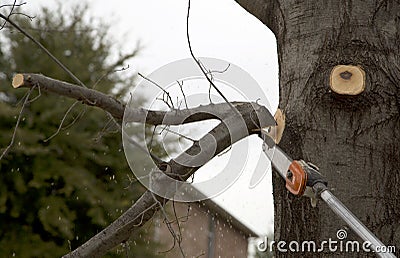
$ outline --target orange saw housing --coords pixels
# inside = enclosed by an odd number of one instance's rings
[[[289,170],[286,176],[286,188],[293,194],[299,196],[303,195],[304,192],[306,187],[307,181],[307,174],[303,167],[299,161],[294,160],[289,166]]]

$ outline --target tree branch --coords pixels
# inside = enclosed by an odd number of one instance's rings
[[[281,16],[277,14],[279,10],[279,0],[235,0],[239,5],[250,13],[263,23],[278,37],[279,32],[280,18]]]
[[[30,88],[37,86],[40,90],[75,99],[87,105],[98,107],[111,114],[117,120],[122,121],[124,115],[125,105],[120,102],[111,96],[105,94],[96,90],[81,87],[76,85],[61,81],[38,74],[15,74],[12,84],[14,88],[19,88],[23,87]],[[212,104],[205,106],[201,106],[190,109],[167,111],[155,111],[143,109],[126,109],[125,120],[129,122],[145,123],[153,125],[176,125],[211,119],[222,119],[232,114],[232,110],[227,103],[222,103],[218,104]],[[250,105],[248,102],[245,106],[243,102],[233,102],[234,107],[241,113],[243,109],[247,109],[246,105]]]
[[[218,125],[183,153],[176,158],[169,161],[167,165],[171,170],[170,174],[177,180],[185,181],[199,169],[203,165],[193,166],[185,166],[181,164],[204,164],[230,146],[241,139],[246,137],[250,134],[257,133],[260,126],[266,126],[260,123],[257,117],[264,122],[270,119],[266,108],[257,104],[253,103],[250,105],[243,104],[247,107],[242,110],[241,116],[235,114],[225,119]],[[98,257],[103,255],[109,250],[119,244],[128,240],[135,230],[145,224],[159,208],[156,204],[153,194],[148,190],[123,214],[109,226],[71,253],[64,256],[64,258],[79,257]],[[159,176],[155,179],[154,184],[166,188],[166,183],[170,185],[169,190],[175,189],[175,186],[165,179],[169,177],[162,171],[157,171]],[[207,153],[213,152],[212,156],[205,161],[203,155],[195,155],[201,152]],[[168,199],[157,197],[159,202],[164,206],[168,201]],[[216,146],[212,144],[207,144],[210,138],[215,140]],[[243,123],[238,122],[238,120],[243,121]],[[274,123],[273,119],[270,124]]]
[[[76,85],[54,79],[38,74],[16,74],[13,79],[12,86],[15,88],[25,87],[30,88],[37,86],[43,91],[46,91],[78,100],[85,104],[92,106],[97,106],[110,113],[114,118],[122,120],[125,107],[117,100],[112,97],[98,91],[91,89],[86,88]]]

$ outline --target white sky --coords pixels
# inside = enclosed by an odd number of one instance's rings
[[[192,0],[190,26],[190,30],[192,46],[196,56],[210,57],[222,59],[237,65],[249,73],[262,87],[270,102],[272,109],[276,109],[278,101],[278,69],[275,39],[272,33],[260,22],[249,14],[232,0]],[[135,72],[140,72],[145,75],[162,66],[176,60],[190,57],[186,37],[186,22],[187,0],[117,0],[113,1],[99,0],[88,0],[91,15],[100,18],[107,23],[112,23],[112,31],[117,47],[121,46],[124,51],[132,50],[139,39],[144,48],[136,58],[129,63],[131,69]],[[244,169],[244,173],[232,187],[214,200],[260,235],[273,231],[273,211],[270,172],[257,187],[252,189],[248,187],[252,173],[252,166],[258,159],[261,142],[255,139],[250,141],[255,147],[254,158],[251,153],[248,162],[249,166]],[[34,15],[40,16],[39,7],[45,5],[51,7],[56,6],[56,0],[27,0],[26,8]],[[67,8],[80,0],[63,1]]]

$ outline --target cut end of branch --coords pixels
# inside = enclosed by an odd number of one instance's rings
[[[365,87],[365,73],[363,69],[359,66],[345,65],[337,65],[332,69],[330,77],[330,88],[335,92],[339,94],[346,95],[357,95],[364,91]]]
[[[13,89],[14,88],[18,88],[24,85],[24,75],[22,74],[16,74],[13,79],[12,82]]]
[[[274,118],[276,122],[277,125],[271,128],[269,135],[275,142],[277,144],[280,142],[285,128],[285,115],[282,111],[282,110],[278,108],[274,116]]]

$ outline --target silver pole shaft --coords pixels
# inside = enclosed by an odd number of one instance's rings
[[[389,252],[383,252],[380,250],[388,250],[384,244],[354,215],[349,209],[328,190],[324,190],[321,194],[321,197],[334,212],[348,224],[353,231],[365,241],[367,241],[371,244],[370,247],[379,257],[386,258],[396,258],[396,256]]]

